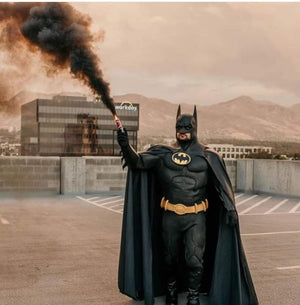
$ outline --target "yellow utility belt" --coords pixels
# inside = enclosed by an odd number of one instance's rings
[[[196,203],[192,206],[187,206],[183,204],[173,204],[171,203],[163,197],[161,201],[161,208],[163,208],[165,210],[171,211],[177,213],[175,214],[182,215],[192,213],[193,213],[197,214],[198,212],[205,211],[208,209],[208,200],[206,199],[203,201],[199,203]]]

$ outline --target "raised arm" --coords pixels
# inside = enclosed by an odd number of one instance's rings
[[[159,157],[155,155],[147,153],[147,152],[139,154],[134,149],[129,143],[128,134],[125,128],[123,132],[119,130],[118,129],[117,138],[118,142],[121,148],[123,155],[124,158],[128,166],[132,169],[149,169],[154,167],[157,163],[159,161]]]

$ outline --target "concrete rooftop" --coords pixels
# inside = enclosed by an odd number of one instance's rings
[[[122,193],[110,193],[80,196],[42,196],[14,195],[0,199],[0,305],[140,305],[144,302],[136,302],[120,294],[117,287],[117,276],[120,236],[122,218],[123,198]],[[300,204],[298,199],[239,193],[236,196],[240,219],[243,242],[256,289],[261,305],[299,305],[300,299],[300,221]],[[161,305],[165,303],[159,297],[154,304]],[[185,304],[185,296],[181,295],[180,305]],[[205,299],[201,304],[206,305]]]

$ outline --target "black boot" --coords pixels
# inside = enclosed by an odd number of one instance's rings
[[[188,277],[188,293],[187,298],[188,300],[187,305],[200,305],[199,296],[199,292],[201,283],[202,273],[202,268],[200,267],[196,268],[192,268],[189,270]]]
[[[188,300],[187,305],[200,305],[199,296],[199,292],[198,290],[188,289],[188,294],[187,298]]]
[[[177,290],[176,281],[172,281],[174,282],[168,282],[167,284],[166,301],[166,305],[177,305],[178,303],[178,297]]]

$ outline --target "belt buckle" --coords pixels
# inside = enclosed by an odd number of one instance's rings
[[[175,206],[175,210],[174,212],[179,215],[183,215],[186,214],[186,206],[182,204],[176,204]]]

